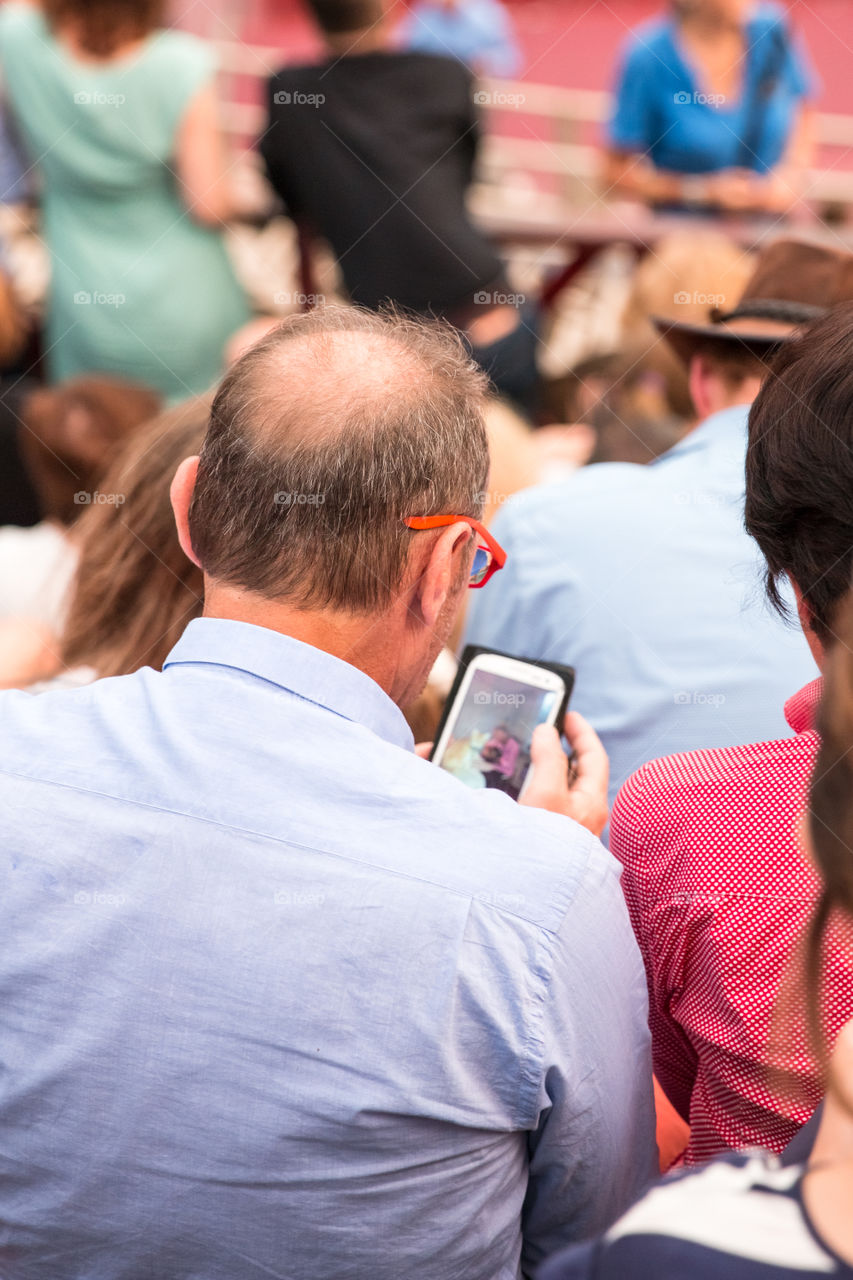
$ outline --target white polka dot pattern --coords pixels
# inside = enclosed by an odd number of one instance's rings
[[[672,1102],[691,1122],[687,1163],[703,1162],[725,1150],[759,1146],[781,1152],[819,1100],[821,1091],[800,1016],[779,1022],[779,995],[790,990],[796,949],[819,893],[819,882],[799,842],[799,827],[819,739],[811,727],[822,688],[818,679],[786,703],[786,717],[795,737],[727,749],[696,751],[654,761],[640,769],[622,788],[613,810],[611,848],[623,866],[623,889],[647,971],[655,1073]],[[845,958],[828,952],[825,1018],[831,1038],[853,1014],[853,985]],[[770,1038],[781,1039],[785,1050],[772,1059],[796,1081],[796,1089],[780,1089],[770,1070]]]

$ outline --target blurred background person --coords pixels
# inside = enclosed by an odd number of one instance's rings
[[[169,494],[171,481],[182,459],[199,451],[208,422],[211,398],[203,395],[161,414],[136,434],[118,456],[104,482],[105,488],[123,494],[123,505],[93,505],[87,509],[73,532],[78,561],[59,647],[60,682],[79,684],[95,678],[127,674],[147,665],[159,670],[190,619],[201,615],[203,604],[203,578],[200,570],[180,549]]]
[[[46,317],[45,360],[51,381],[94,370],[134,378],[174,400],[208,387],[219,375],[223,343],[248,317],[247,307],[227,254],[221,231],[233,208],[227,182],[225,153],[216,116],[213,51],[194,35],[161,29],[164,5],[160,0],[44,0],[43,6],[11,2],[0,7],[0,62],[9,103],[29,158],[42,177],[43,235],[50,253],[52,273]]]
[[[80,686],[102,677],[126,674],[146,665],[159,669],[186,624],[203,610],[202,574],[180,549],[169,497],[170,482],[180,462],[200,447],[209,417],[210,397],[197,397],[152,419],[125,441],[100,481],[103,493],[122,500],[79,505],[80,518],[61,538],[61,561],[49,584],[48,600],[56,602],[42,628],[23,625],[20,618],[0,623],[0,688],[22,687],[38,693],[50,685]],[[0,566],[2,562],[4,532],[0,529]]]
[[[19,468],[12,476],[29,489],[39,518],[27,528],[8,523],[0,527],[0,685],[27,683],[53,669],[58,635],[63,625],[69,585],[77,563],[73,527],[88,507],[120,509],[121,493],[105,486],[104,475],[120,448],[160,408],[160,398],[150,388],[118,379],[88,375],[55,386],[29,389],[20,402],[18,429]]]
[[[269,123],[259,145],[270,179],[292,218],[328,241],[337,258],[350,299],[374,311],[389,301],[419,315],[444,317],[463,333],[473,355],[497,389],[531,412],[537,397],[538,318],[534,308],[510,291],[502,261],[490,241],[472,222],[465,205],[479,143],[472,74],[454,58],[394,50],[390,19],[382,0],[310,0],[310,7],[329,51],[324,61],[311,65],[284,67],[269,83]]]
[[[416,0],[407,10],[396,34],[401,47],[414,51],[456,57],[478,75],[501,77],[516,77],[521,71],[522,59],[509,13],[499,0]]]
[[[741,0],[672,0],[667,13],[638,27],[630,36],[621,64],[610,126],[605,180],[607,188],[641,199],[657,207],[755,213],[784,213],[795,204],[803,189],[803,175],[812,158],[812,105],[817,89],[804,47],[790,32],[783,11],[775,4]]]
[[[786,733],[770,741],[693,751],[652,761],[637,772],[620,791],[612,812],[611,849],[623,866],[622,885],[647,971],[655,1071],[662,1086],[691,1129],[685,1162],[698,1164],[724,1151],[760,1147],[780,1154],[814,1110],[823,1092],[819,1069],[797,1028],[773,1029],[774,1012],[798,944],[820,889],[800,847],[800,809],[819,744],[814,722],[822,684],[818,677],[800,689],[790,688],[785,706]],[[823,671],[853,569],[853,509],[848,498],[853,482],[853,303],[836,308],[781,349],[750,412],[746,472],[745,524],[763,555],[770,603],[785,613],[793,603],[818,672]],[[825,1023],[833,1036],[853,1014],[853,984],[834,943],[826,952]],[[774,1082],[771,1067],[785,1075]],[[853,258],[846,272],[853,281]]]
[[[850,1156],[853,1133],[853,1021],[846,1023],[832,1046],[822,1018],[827,976],[832,972],[850,989],[853,972],[853,597],[849,594],[838,614],[826,670],[826,685],[819,712],[820,746],[811,779],[808,814],[803,825],[804,844],[815,865],[819,896],[796,963],[790,1010],[781,1009],[782,1021],[810,1022],[815,1055],[822,1061],[827,1096],[812,1153],[804,1163],[785,1168],[755,1151],[720,1158],[700,1170],[670,1177],[644,1198],[603,1237],[556,1255],[537,1272],[537,1280],[677,1280],[689,1275],[708,1280],[817,1280],[826,1276],[849,1278],[853,1271],[853,1167]]]
[[[807,643],[769,613],[757,590],[764,563],[742,524],[748,407],[758,393],[770,354],[801,325],[853,295],[852,255],[794,241],[779,241],[757,255],[752,276],[734,308],[709,308],[704,325],[665,320],[660,327],[688,370],[697,424],[675,446],[644,467],[616,462],[584,467],[562,482],[526,490],[505,504],[493,523],[494,534],[508,553],[505,568],[471,606],[465,637],[472,643],[527,657],[570,664],[578,672],[572,703],[599,733],[611,762],[611,799],[625,780],[649,759],[701,747],[723,747],[785,734],[784,700],[817,674]]]

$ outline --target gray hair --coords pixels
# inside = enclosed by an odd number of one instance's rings
[[[288,319],[248,351],[226,375],[214,398],[189,517],[192,546],[208,576],[272,599],[287,600],[303,608],[334,607],[356,612],[375,612],[387,606],[402,582],[412,538],[435,536],[410,531],[403,522],[406,516],[448,513],[480,517],[488,475],[488,445],[482,413],[487,383],[458,336],[448,325],[352,308],[328,308]]]

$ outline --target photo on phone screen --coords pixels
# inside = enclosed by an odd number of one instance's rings
[[[517,659],[486,653],[475,657],[469,664],[439,735],[432,757],[434,762],[468,786],[501,790],[517,801],[528,778],[532,735],[538,724],[555,724],[566,702],[568,691],[565,681],[554,672]]]

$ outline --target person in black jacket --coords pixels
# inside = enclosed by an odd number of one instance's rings
[[[389,302],[414,313],[443,317],[465,333],[473,353],[499,390],[530,410],[536,386],[536,327],[532,308],[508,288],[502,262],[489,240],[471,224],[464,199],[472,178],[479,133],[473,81],[469,70],[453,58],[394,50],[382,0],[308,0],[329,49],[329,58],[319,64],[284,67],[269,82],[269,122],[259,146],[271,181],[295,221],[326,238],[336,254],[351,301],[375,310]]]

